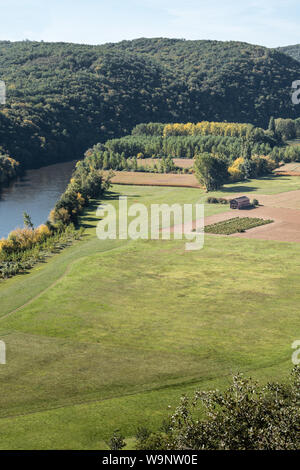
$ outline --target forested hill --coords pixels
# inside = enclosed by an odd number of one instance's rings
[[[295,118],[300,116],[300,107],[293,106],[291,100],[291,83],[300,78],[300,64],[281,52],[238,42],[194,41],[163,39],[140,39],[121,43],[93,46],[61,43],[15,42],[0,42],[0,79],[5,81],[7,86],[7,104],[0,107],[0,153],[8,154],[28,167],[71,158],[79,158],[87,148],[97,142],[127,134],[139,122],[196,122],[204,120],[249,122],[261,126],[267,126],[270,116]]]
[[[300,44],[296,44],[298,45],[294,45],[283,47],[278,48],[279,51],[284,53],[297,60],[298,61],[300,61]]]

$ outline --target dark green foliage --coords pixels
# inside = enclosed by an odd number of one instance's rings
[[[221,187],[228,179],[227,163],[223,159],[208,153],[201,153],[195,156],[195,173],[197,178],[201,185],[205,187],[207,191],[215,190]]]
[[[224,198],[208,197],[206,200],[207,203],[210,204],[229,204],[229,202],[228,200]]]
[[[202,152],[216,153],[224,156],[230,161],[240,157],[245,144],[243,139],[234,137],[229,137],[209,135],[203,136],[171,136],[163,138],[162,136],[151,136],[141,134],[126,136],[122,138],[109,140],[104,144],[107,150],[124,155],[125,159],[141,154],[146,158],[158,158],[166,156],[181,158],[194,158],[195,154]],[[251,141],[250,156],[257,154],[261,155],[269,154],[274,146],[274,142],[264,134],[259,141]]]
[[[101,197],[110,186],[111,173],[104,177],[102,172],[94,166],[90,165],[85,159],[77,163],[76,168],[69,184],[50,214],[50,221],[55,225],[60,224],[67,225],[71,223],[77,224],[78,218],[84,207],[89,203],[90,199]]]
[[[300,146],[287,146],[285,147],[280,148],[278,147],[274,147],[270,154],[270,156],[274,161],[278,163],[282,161],[287,163],[292,162],[300,162]]]
[[[107,443],[108,446],[110,450],[117,451],[119,451],[123,449],[126,445],[124,438],[124,437],[120,432],[119,430],[115,430],[111,438]]]
[[[15,178],[19,173],[20,175],[20,167],[18,163],[7,155],[1,155],[0,153],[0,188],[5,185],[11,180],[9,179]]]
[[[149,136],[162,136],[165,124],[161,123],[150,123],[144,124],[146,123],[141,123],[134,127],[132,131],[132,135],[136,136],[140,135]]]
[[[296,60],[299,61],[300,61],[300,44],[296,44],[298,45],[293,45],[289,46],[281,47],[278,48],[279,51],[284,53]]]
[[[275,120],[273,116],[270,119],[268,129],[269,132],[275,133],[276,129],[275,124]]]
[[[206,392],[197,391],[192,398],[183,397],[178,407],[170,418],[170,427],[164,432],[148,433],[149,437],[137,441],[137,449],[146,450],[150,449],[163,450],[296,450],[300,448],[300,367],[294,369],[289,383],[271,383],[262,387],[252,380],[245,377],[241,374],[234,376],[232,385],[223,392],[217,390]]]
[[[175,165],[171,156],[166,156],[168,157],[158,155],[161,159],[158,161],[153,160],[154,165],[138,165],[137,156],[140,152],[138,151],[140,148],[137,141],[136,143],[133,138],[133,145],[136,145],[136,150],[131,157],[125,154],[125,152],[119,153],[114,150],[120,148],[115,144],[115,141],[108,141],[104,146],[99,143],[85,153],[84,166],[87,167],[92,167],[98,170],[107,170],[145,172],[160,173],[180,173],[185,171]]]
[[[30,215],[26,212],[24,212],[23,215],[24,227],[30,229],[34,229],[34,226],[31,219]]]
[[[276,133],[280,135],[281,136],[283,140],[289,140],[294,139],[299,135],[300,129],[300,120],[284,119],[280,118],[275,120],[275,127]]]
[[[135,125],[144,122],[196,122],[203,120],[251,122],[262,127],[267,126],[271,114],[276,117],[295,118],[299,116],[299,107],[293,106],[289,97],[291,82],[300,75],[300,64],[280,52],[238,42],[192,41],[161,39],[139,39],[139,40],[95,46],[60,43],[51,44],[26,41],[13,43],[6,41],[0,42],[0,76],[7,84],[7,104],[0,109],[0,144],[5,152],[28,168],[58,161],[79,158],[86,148],[107,139],[128,134]],[[151,136],[160,135],[161,126],[156,124],[146,129]],[[138,134],[142,130],[138,128],[133,132]]]

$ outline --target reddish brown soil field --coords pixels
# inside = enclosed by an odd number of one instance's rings
[[[285,202],[285,197],[288,204],[292,194],[299,193],[298,204],[300,204],[300,191],[295,191],[290,193],[284,193],[272,196],[263,196],[265,203],[268,198],[268,205],[262,206],[249,210],[233,210],[205,218],[205,225],[207,225],[232,218],[233,217],[256,217],[264,219],[270,219],[274,221],[272,224],[256,227],[247,231],[244,233],[238,233],[230,235],[231,236],[242,238],[252,238],[266,240],[272,240],[292,242],[300,242],[300,210],[288,208],[283,206]],[[277,206],[279,197],[281,195],[281,207],[271,206],[273,197],[274,202]]]
[[[162,186],[183,187],[200,188],[200,187],[195,176],[191,174],[182,175],[178,174],[160,174],[148,173],[136,172],[114,171],[115,175],[112,180],[112,183],[118,184],[129,185]]]
[[[193,167],[194,161],[193,159],[177,158],[173,158],[174,164],[180,168],[186,168],[188,169]],[[147,158],[143,159],[138,159],[137,162],[138,162],[138,166],[154,166],[155,163],[159,163],[161,159],[156,159]]]
[[[276,171],[277,176],[278,175],[285,176],[300,176],[300,172],[290,171]]]
[[[184,168],[192,168],[194,164],[194,160],[193,159],[177,158],[173,158],[174,163],[179,167]]]
[[[292,162],[294,163],[288,163],[274,170],[274,173],[277,175],[290,176],[300,176],[300,163],[296,162]]]
[[[243,238],[249,238],[265,240],[271,240],[287,242],[296,242],[300,243],[300,211],[293,207],[300,207],[300,191],[293,191],[274,195],[260,195],[259,199],[264,205],[253,209],[243,210],[231,210],[211,216],[205,217],[204,224],[208,225],[230,219],[234,217],[252,217],[273,220],[273,223],[253,228],[248,230],[244,233],[237,233],[230,235],[216,235],[210,234],[207,236],[227,236]],[[186,225],[186,231],[191,231],[196,227],[196,223],[193,222]],[[170,232],[174,232],[183,230],[183,226],[173,226]]]

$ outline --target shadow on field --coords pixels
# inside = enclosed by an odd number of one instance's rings
[[[246,206],[241,209],[244,211],[250,211],[255,209],[258,208],[252,205],[249,206]],[[238,212],[238,209],[237,210]]]
[[[220,189],[220,192],[228,193],[232,193],[251,192],[255,191],[260,188],[256,187],[249,186],[243,185],[242,185],[240,186],[228,187]]]
[[[81,226],[86,229],[95,227],[95,224],[90,224],[85,222],[96,222],[100,220],[99,217],[96,216],[96,212],[100,204],[101,205],[105,206],[105,204],[109,201],[118,201],[118,197],[120,196],[120,193],[109,191],[105,196],[101,202],[95,200],[91,201],[88,207],[88,211],[94,213],[94,215],[84,216],[83,214],[82,219]],[[127,195],[122,194],[122,196],[126,196],[129,199],[136,198],[140,198],[141,196],[137,194],[133,194]]]
[[[251,186],[249,186],[246,184],[252,180],[245,180],[245,184],[237,185],[239,186],[233,185],[235,186],[224,187],[220,189],[221,192],[232,193],[251,192],[255,191],[259,189],[259,187]],[[257,178],[257,180],[264,181],[278,181],[279,177],[283,182],[284,180],[289,181],[289,178],[283,175],[271,174],[272,175],[268,175]]]

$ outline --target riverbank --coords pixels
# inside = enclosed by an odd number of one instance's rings
[[[27,212],[31,216],[34,226],[38,226],[46,221],[50,212],[61,195],[65,190],[75,167],[75,161],[71,161],[52,165],[32,170],[28,170],[18,178],[2,189],[0,193],[0,238],[8,236],[9,232],[19,227],[23,227],[23,212]]]

